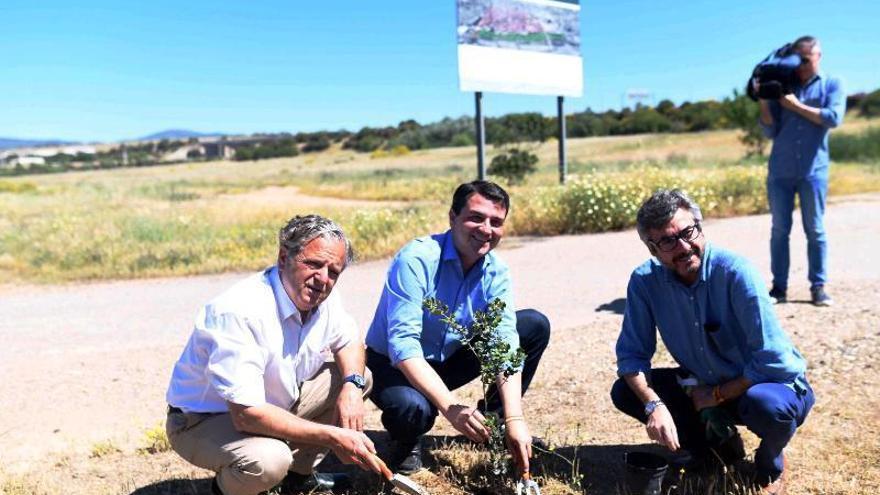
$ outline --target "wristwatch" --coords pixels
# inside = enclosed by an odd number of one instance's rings
[[[361,375],[356,373],[348,376],[344,378],[344,383],[353,383],[358,389],[363,390],[366,388],[366,379]]]
[[[659,399],[656,400],[652,400],[645,404],[644,409],[645,414],[646,418],[650,416],[656,409],[657,407],[666,405]]]

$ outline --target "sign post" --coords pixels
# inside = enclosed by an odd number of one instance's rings
[[[580,0],[457,0],[457,22],[459,85],[460,91],[476,93],[476,124],[478,172],[480,178],[485,177],[484,148],[486,138],[481,105],[482,93],[488,91],[521,94],[550,95],[557,97],[557,111],[559,122],[559,152],[560,182],[564,184],[567,167],[565,153],[565,126],[563,108],[563,96],[581,97],[583,90],[583,64],[580,52]]]
[[[477,91],[475,94],[475,100],[476,114],[475,121],[476,133],[477,155],[478,162],[477,165],[477,176],[479,180],[485,180],[486,175],[485,160],[485,124],[482,112],[482,92]]]

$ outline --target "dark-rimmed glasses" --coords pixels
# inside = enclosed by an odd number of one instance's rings
[[[663,237],[655,241],[649,239],[648,241],[660,250],[665,252],[672,251],[678,244],[679,240],[689,242],[698,238],[702,231],[701,224],[697,222],[692,225],[681,230],[677,234]]]

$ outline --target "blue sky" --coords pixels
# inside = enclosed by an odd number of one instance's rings
[[[0,9],[0,137],[51,138],[85,141],[105,141],[132,138],[171,128],[239,133],[319,130],[391,125],[412,117],[422,123],[473,113],[473,94],[458,91],[454,0],[322,1],[153,1],[145,2],[1,0]],[[582,2],[581,24],[584,71],[584,97],[566,99],[566,112],[620,108],[629,89],[650,90],[654,103],[667,97],[677,103],[724,97],[743,84],[753,65],[772,49],[803,34],[813,34],[823,41],[823,69],[844,79],[848,93],[880,88],[880,1],[821,2],[776,0],[698,1],[603,0]],[[484,111],[491,116],[517,111],[555,112],[555,98],[490,93],[484,96]]]

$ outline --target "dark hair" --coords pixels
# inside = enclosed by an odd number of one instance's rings
[[[458,186],[454,193],[452,201],[451,209],[454,214],[458,215],[466,204],[468,199],[472,194],[476,193],[496,204],[500,204],[504,207],[505,212],[509,212],[510,204],[509,195],[502,187],[495,183],[482,180],[476,180],[471,182],[462,184]]]
[[[643,202],[637,214],[637,230],[642,241],[647,241],[647,231],[655,229],[661,229],[671,220],[679,209],[684,208],[691,212],[698,223],[702,221],[702,215],[699,207],[685,192],[678,189],[659,189],[653,195]]]
[[[290,219],[285,226],[279,230],[279,248],[285,250],[287,259],[291,260],[301,252],[306,245],[316,238],[321,237],[344,241],[346,253],[346,265],[352,261],[354,254],[351,244],[338,224],[322,216],[314,215],[296,216]]]

